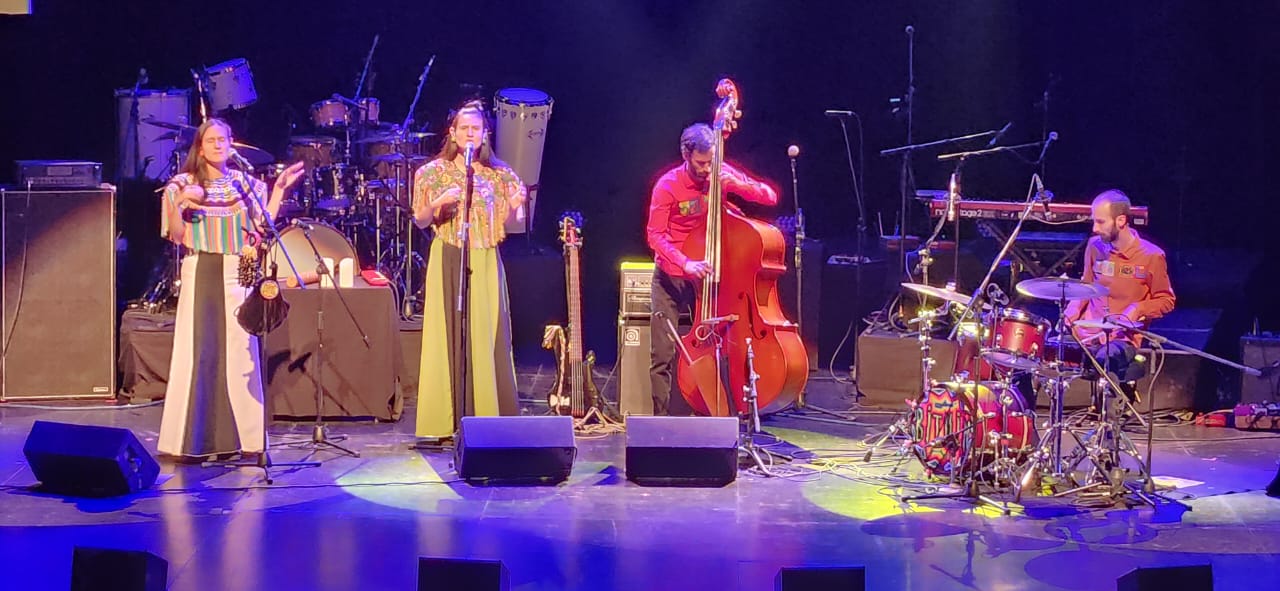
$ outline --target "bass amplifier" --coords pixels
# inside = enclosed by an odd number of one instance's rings
[[[19,160],[17,164],[17,176],[20,186],[25,187],[48,189],[90,189],[99,187],[102,181],[102,164],[97,162],[48,160]]]
[[[105,188],[92,190],[16,191],[0,189],[0,205],[3,209],[3,265],[0,269],[0,280],[3,284],[3,321],[0,331],[5,350],[0,366],[0,401],[63,398],[112,398],[115,393],[115,263],[114,190]]]
[[[653,262],[645,262],[623,261],[620,266],[620,305],[619,314],[620,318],[643,318],[648,319],[651,313],[651,290],[652,278],[655,266]]]

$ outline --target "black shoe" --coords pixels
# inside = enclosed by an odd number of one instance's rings
[[[1278,469],[1276,477],[1268,486],[1265,491],[1268,496],[1273,497],[1280,498],[1280,469]]]

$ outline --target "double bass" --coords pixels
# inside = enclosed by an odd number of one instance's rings
[[[787,319],[781,310],[776,281],[785,271],[785,241],[780,230],[768,224],[748,217],[724,199],[721,176],[725,141],[735,128],[741,115],[739,91],[730,79],[722,79],[715,90],[720,99],[714,119],[715,138],[707,202],[707,226],[705,234],[693,233],[685,241],[681,251],[691,260],[705,260],[711,270],[702,280],[695,304],[692,330],[680,339],[677,378],[681,394],[699,415],[730,416],[748,413],[747,388],[754,386],[759,410],[775,410],[794,401],[807,383],[808,359],[796,324]]]

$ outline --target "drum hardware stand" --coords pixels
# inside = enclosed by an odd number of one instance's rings
[[[265,337],[268,333],[264,330],[262,336],[254,336],[257,341],[258,372],[262,385],[263,398],[262,403],[262,418],[263,422],[262,435],[262,451],[255,460],[208,462],[202,463],[202,467],[218,466],[223,467],[256,467],[262,470],[265,482],[269,485],[274,483],[271,473],[272,469],[278,467],[319,467],[321,462],[308,460],[291,462],[273,462],[270,455],[269,428],[271,417],[268,400],[265,368],[266,364]],[[249,207],[251,217],[255,210],[259,213],[259,217],[265,222],[262,226],[268,240],[276,242],[280,247],[291,270],[298,276],[287,248],[281,240],[278,229],[272,217],[268,215],[253,187],[253,183],[249,181],[247,190],[241,190]],[[305,290],[305,285],[300,280],[299,287]],[[264,314],[263,321],[263,329],[267,320]],[[265,257],[259,263],[266,264]],[[276,265],[272,262],[273,272]]]
[[[919,309],[917,315],[920,326],[918,334],[921,354],[921,372],[920,396],[924,396],[932,388],[931,370],[937,362],[931,356],[931,336],[934,321],[940,316],[945,316],[950,307],[949,302],[944,301],[944,305],[937,309]],[[896,434],[902,434],[911,439],[912,435],[905,423],[910,421],[914,411],[909,411],[899,416],[887,430],[883,432],[869,448],[863,459],[864,463],[870,462],[874,451]],[[904,452],[909,442],[900,448],[900,452]]]
[[[1029,188],[1027,197],[1014,229],[1010,232],[1001,249],[994,259],[986,274],[973,293],[960,318],[954,325],[947,339],[954,339],[959,328],[974,312],[978,299],[983,295],[995,272],[999,265],[1007,256],[1037,202],[1047,201],[1052,198],[1052,194],[1044,190],[1036,191],[1035,187],[1041,186],[1039,175],[1032,173],[1033,186]],[[974,155],[995,153],[1013,150],[1031,145],[1041,145],[1037,143],[1016,146],[1005,146],[964,153],[939,155],[938,159],[943,160],[968,157]],[[1056,138],[1056,134],[1051,137]]]
[[[323,417],[325,348],[324,336],[325,332],[324,315],[325,289],[323,285],[323,277],[328,275],[333,290],[342,304],[346,314],[360,335],[366,348],[371,348],[369,338],[346,301],[338,281],[320,253],[311,236],[313,226],[308,222],[295,221],[296,225],[302,229],[304,237],[310,246],[315,258],[320,279],[319,296],[317,311],[317,347],[314,379],[316,386],[315,394],[316,414],[310,441],[288,444],[299,446],[308,446],[315,452],[323,446],[353,457],[360,457],[360,453],[346,448],[336,443],[347,439],[347,435],[339,435],[332,438],[328,437]]]

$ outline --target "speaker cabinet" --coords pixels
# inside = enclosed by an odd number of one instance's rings
[[[1213,591],[1212,569],[1210,565],[1194,565],[1192,566],[1158,567],[1148,567],[1138,568],[1123,575],[1117,579],[1116,591],[1160,591],[1176,589],[1180,591]]]
[[[462,417],[459,436],[455,453],[455,466],[460,477],[472,484],[554,484],[566,480],[570,474],[577,451],[573,431],[573,418],[566,416],[545,416],[541,417]]]
[[[620,409],[623,416],[636,415],[653,415],[652,383],[650,377],[651,351],[651,326],[648,318],[626,318],[620,317],[618,323],[619,328],[618,341],[619,350],[618,361],[619,386],[618,395]]]
[[[855,361],[858,392],[866,398],[865,402],[876,404],[901,405],[907,399],[917,400],[921,395],[923,387],[920,344],[919,339],[912,337],[908,338],[891,332],[868,329],[858,336]],[[956,344],[945,339],[943,335],[931,341],[931,355],[936,362],[930,370],[930,377],[935,380],[948,380],[953,373],[956,353]]]
[[[626,442],[625,467],[627,478],[635,483],[646,486],[670,486],[715,487],[727,485],[736,479],[737,465],[738,421],[737,417],[685,417],[631,416],[626,418]]]
[[[85,547],[75,547],[73,553],[71,591],[165,591],[167,584],[167,561],[149,552]]]
[[[865,591],[865,567],[786,567],[780,569],[775,579],[775,591]]]
[[[67,398],[113,398],[115,385],[115,258],[114,189],[39,191],[0,190],[0,205],[3,230],[3,321],[0,332],[5,351],[0,371],[0,401]]]
[[[159,472],[159,466],[130,430],[121,428],[79,425],[42,421],[35,421],[24,445],[23,452],[31,469],[44,491],[74,496],[105,497],[134,493],[153,486]]]
[[[508,570],[501,560],[481,560],[420,557],[418,573],[418,591],[508,591],[510,587]]]
[[[1243,336],[1240,340],[1242,363],[1247,366],[1257,368],[1276,367],[1280,362],[1280,337],[1266,336]],[[1241,379],[1241,404],[1258,403],[1262,404],[1280,402],[1280,373],[1273,370],[1261,377],[1243,375]]]

